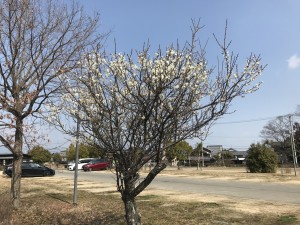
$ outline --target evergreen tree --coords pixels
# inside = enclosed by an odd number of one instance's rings
[[[272,173],[276,172],[276,169],[278,161],[278,157],[274,150],[266,145],[264,145],[257,143],[259,144],[252,144],[248,150],[248,155],[246,159],[246,165],[248,169],[251,173]]]
[[[37,146],[33,147],[30,151],[29,149],[28,154],[29,155],[31,156],[33,161],[39,163],[43,163],[47,162],[51,160],[51,153],[47,150],[41,146]]]

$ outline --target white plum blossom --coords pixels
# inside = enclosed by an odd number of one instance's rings
[[[227,74],[217,73],[217,76],[212,76],[213,70],[207,66],[207,62],[200,53],[198,56],[190,52],[186,49],[175,49],[171,47],[163,54],[160,50],[154,54],[154,59],[150,58],[148,52],[142,52],[137,55],[137,63],[135,63],[132,57],[122,53],[113,54],[109,57],[93,52],[85,55],[80,63],[81,67],[79,74],[74,74],[72,80],[65,79],[67,93],[61,97],[63,103],[67,106],[66,111],[73,115],[78,115],[78,108],[80,108],[83,119],[88,120],[92,116],[99,116],[106,119],[111,118],[111,113],[113,109],[118,113],[118,118],[124,118],[123,124],[127,124],[126,120],[134,118],[148,118],[143,114],[138,116],[141,112],[143,104],[151,104],[152,101],[158,101],[154,106],[157,114],[164,115],[167,113],[178,113],[188,111],[193,116],[201,113],[202,107],[213,102],[217,108],[223,104],[229,104],[232,98],[254,92],[259,89],[261,82],[251,85],[261,73],[264,67],[260,65],[260,58],[253,55],[247,60],[243,71],[239,73],[233,64],[233,55],[224,50],[224,60],[226,67]],[[233,67],[231,69],[227,68],[229,66]],[[127,117],[131,115],[134,117]]]
[[[238,57],[228,50],[228,45],[220,45],[223,59],[217,66],[210,67],[205,57],[205,53],[193,38],[193,42],[186,44],[183,48],[170,46],[164,53],[160,48],[151,57],[149,46],[134,54],[119,53],[107,55],[94,52],[84,55],[77,71],[64,79],[66,92],[61,95],[62,110],[72,117],[80,117],[82,121],[83,135],[89,139],[93,136],[97,144],[113,156],[116,162],[117,186],[121,194],[132,193],[134,197],[144,189],[165,166],[163,159],[166,150],[176,142],[193,137],[201,132],[206,132],[214,121],[226,114],[233,99],[244,96],[259,89],[261,82],[257,81],[264,67],[260,62],[260,56],[250,55],[241,71],[238,70]],[[154,158],[158,163],[143,180],[139,180],[138,174],[143,165]],[[196,23],[193,37],[199,30]]]

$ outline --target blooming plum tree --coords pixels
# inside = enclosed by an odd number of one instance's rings
[[[249,56],[242,70],[238,70],[237,62],[238,57],[228,52],[229,48],[225,35],[223,44],[217,41],[222,51],[223,59],[215,69],[210,68],[205,57],[205,50],[199,46],[196,37],[200,29],[199,23],[193,21],[192,32],[192,41],[181,48],[172,45],[164,52],[160,49],[151,58],[149,47],[145,46],[136,56],[132,54],[113,54],[109,56],[95,52],[87,53],[80,63],[81,69],[73,74],[73,80],[65,79],[66,91],[61,99],[64,106],[51,116],[53,120],[59,120],[59,112],[65,111],[68,115],[80,117],[83,130],[82,134],[93,138],[98,145],[113,157],[116,167],[115,167],[117,187],[125,206],[127,224],[141,224],[141,217],[137,208],[135,199],[166,166],[165,150],[181,141],[195,136],[209,128],[211,124],[226,113],[233,99],[258,90],[261,82],[253,83],[265,68],[260,64],[261,58],[253,54]],[[143,179],[139,176],[139,170],[151,160],[155,160],[156,164]]]

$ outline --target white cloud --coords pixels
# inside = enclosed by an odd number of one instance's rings
[[[300,57],[296,54],[295,54],[292,56],[287,60],[288,64],[288,68],[291,69],[295,69],[299,67],[300,67]]]

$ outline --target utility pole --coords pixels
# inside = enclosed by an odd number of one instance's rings
[[[202,163],[202,167],[204,167],[204,160],[203,147],[203,142],[201,142],[201,151]]]
[[[198,148],[198,155],[197,166],[197,170],[199,170],[200,158],[200,150]]]
[[[78,113],[77,116],[77,123],[76,138],[75,155],[75,163],[74,180],[74,184],[73,201],[73,206],[76,207],[77,207],[77,189],[78,173],[78,162],[79,158],[78,154],[79,146],[79,141],[80,125],[80,119]]]
[[[297,157],[295,147],[294,137],[293,126],[293,122],[292,115],[289,115],[290,129],[290,136],[291,142],[292,152],[294,167],[294,171],[296,177],[297,175],[296,169],[297,165]]]
[[[200,146],[201,144],[201,149],[198,149],[198,155],[197,166],[197,170],[199,170],[200,164],[200,151],[201,153],[202,167],[203,168],[204,167],[204,163],[203,150],[203,144],[201,141]]]

